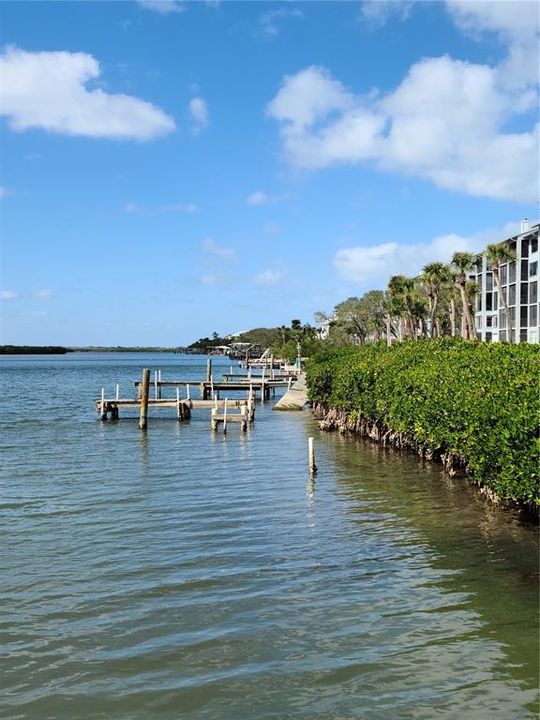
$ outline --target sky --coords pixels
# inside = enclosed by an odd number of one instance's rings
[[[184,345],[213,332],[225,335],[256,327],[289,324],[293,317],[312,324],[315,311],[330,311],[340,300],[385,286],[392,273],[415,275],[431,260],[448,261],[456,249],[479,250],[518,231],[520,219],[539,217],[538,66],[539,4],[517,0],[438,0],[434,2],[298,2],[131,0],[80,2],[23,2],[0,2],[0,281],[1,343],[84,345]]]

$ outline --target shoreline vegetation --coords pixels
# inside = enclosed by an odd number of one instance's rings
[[[11,354],[15,355],[30,354],[65,354],[73,352],[163,352],[169,353],[190,352],[189,348],[173,347],[133,346],[93,346],[75,347],[53,346],[32,346],[10,345],[0,345],[0,354]]]
[[[335,348],[314,356],[306,363],[308,395],[322,429],[360,435],[382,445],[412,451],[424,459],[441,463],[448,475],[464,475],[494,502],[519,509],[529,516],[539,519],[538,467],[540,399],[537,386],[540,352],[538,346],[528,345],[488,344],[457,339],[409,341],[387,347],[382,343],[368,346]]]
[[[30,346],[8,345],[0,345],[0,354],[12,354],[16,355],[37,354],[65,354],[73,351],[71,348],[60,346]]]

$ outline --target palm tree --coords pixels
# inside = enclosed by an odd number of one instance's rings
[[[466,281],[465,288],[465,293],[467,298],[467,302],[469,314],[472,318],[473,312],[475,300],[477,295],[480,291],[480,285],[474,280],[470,279]],[[475,339],[477,337],[476,332],[476,327],[473,328],[474,334],[471,339]]]
[[[486,247],[486,258],[491,267],[495,281],[499,297],[504,309],[506,317],[506,325],[509,343],[513,343],[513,329],[506,297],[502,289],[500,279],[500,266],[505,263],[509,263],[515,261],[516,257],[515,252],[508,247],[504,242],[499,244],[491,244]]]
[[[475,265],[476,259],[472,253],[466,252],[455,252],[452,258],[452,263],[456,270],[456,282],[459,288],[461,299],[463,316],[462,317],[462,337],[466,339],[474,339],[476,335],[472,318],[472,314],[469,307],[466,292],[467,274],[472,270]]]
[[[396,308],[399,308],[400,316],[400,321],[404,318],[406,326],[407,332],[414,340],[417,337],[416,326],[414,318],[414,305],[415,283],[414,278],[407,277],[403,275],[396,275],[391,277],[388,286],[388,292],[395,304]]]
[[[435,317],[440,296],[442,285],[449,280],[450,274],[448,267],[443,262],[433,262],[424,266],[422,273],[422,279],[425,285],[429,301],[430,333],[431,338],[436,337],[437,334],[435,326]]]
[[[456,331],[457,327],[456,322],[456,304],[458,288],[457,287],[457,274],[451,270],[450,275],[450,281],[448,287],[448,291],[450,310],[450,320],[451,336],[454,337],[456,336]]]

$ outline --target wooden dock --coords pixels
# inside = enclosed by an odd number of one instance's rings
[[[122,398],[117,384],[115,397],[105,397],[105,390],[102,389],[101,398],[95,401],[95,406],[101,420],[119,419],[120,409],[134,408],[139,410],[139,427],[145,430],[147,426],[148,410],[152,408],[175,408],[177,420],[189,420],[193,409],[211,409],[211,428],[216,431],[221,425],[226,432],[227,423],[238,423],[243,431],[254,421],[255,403],[258,396],[263,403],[274,395],[277,388],[290,389],[293,378],[275,377],[273,369],[269,378],[265,376],[266,370],[259,376],[226,373],[223,381],[215,381],[212,375],[212,362],[210,358],[207,363],[206,379],[198,380],[163,380],[160,371],[155,371],[152,382],[149,369],[143,370],[142,380],[134,383],[136,390],[136,398]],[[163,389],[176,389],[176,397],[162,397]],[[245,394],[245,399],[229,399],[230,392]],[[198,390],[199,398],[195,399],[191,397],[191,390],[194,386]],[[186,397],[180,397],[181,390],[185,390]],[[220,393],[225,395],[225,399],[220,399]],[[152,386],[154,397],[150,397]]]

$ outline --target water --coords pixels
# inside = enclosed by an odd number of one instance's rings
[[[123,396],[130,394],[143,366],[162,369],[164,378],[203,376],[204,357],[83,353],[58,357],[1,357],[0,586],[0,717],[14,719],[116,720],[181,719],[195,720],[441,718],[505,719],[534,718],[538,672],[537,537],[535,529],[485,504],[460,481],[449,481],[436,467],[353,440],[319,432],[309,413],[276,413],[258,406],[255,427],[243,436],[235,425],[226,436],[210,433],[208,411],[194,411],[190,423],[177,423],[173,411],[150,412],[148,434],[139,433],[135,412],[117,422],[99,423],[92,404],[104,384],[109,396],[120,381]],[[314,434],[319,474],[313,484],[307,476],[307,435]]]

